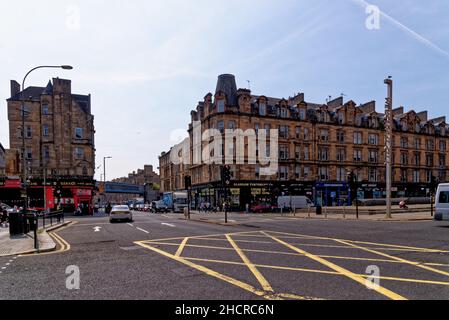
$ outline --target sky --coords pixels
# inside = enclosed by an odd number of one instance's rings
[[[14,79],[20,82],[28,70],[37,65],[48,64],[54,65],[69,64],[74,66],[73,71],[44,69],[36,71],[27,79],[27,86],[45,86],[49,79],[58,77],[72,80],[72,92],[80,94],[92,94],[92,111],[95,116],[97,160],[96,166],[101,166],[103,157],[112,156],[107,165],[107,179],[125,176],[146,164],[152,164],[157,171],[160,152],[169,150],[188,126],[191,112],[208,92],[214,92],[218,74],[234,73],[239,88],[251,87],[253,94],[287,98],[303,91],[308,102],[325,103],[328,97],[336,98],[344,94],[345,100],[354,100],[357,104],[377,100],[377,110],[383,112],[386,89],[383,81],[387,75],[394,78],[394,105],[418,111],[429,110],[429,117],[448,116],[449,88],[449,2],[445,0],[370,0],[198,0],[78,0],[67,1],[41,0],[0,1],[0,100],[0,143],[9,148],[9,140],[6,101],[10,95],[9,80]],[[381,11],[372,11],[370,5],[374,5]],[[100,179],[101,167],[95,178]]]

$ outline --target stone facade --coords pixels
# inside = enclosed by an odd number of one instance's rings
[[[233,176],[233,193],[240,208],[245,207],[242,202],[266,200],[275,193],[306,195],[326,205],[337,205],[349,203],[350,197],[347,182],[347,174],[353,170],[361,184],[359,197],[370,198],[384,197],[385,191],[385,153],[384,114],[377,112],[375,101],[360,105],[352,101],[345,102],[340,98],[321,104],[306,102],[303,92],[287,99],[283,99],[252,95],[250,90],[245,89],[233,90],[229,82],[235,82],[232,75],[224,75],[219,77],[215,95],[208,93],[191,114],[189,129],[191,145],[191,155],[193,159],[193,121],[201,122],[202,131],[213,128],[222,131],[226,129],[258,130],[279,129],[279,171],[271,176],[260,176],[261,165],[231,165]],[[427,196],[432,175],[438,177],[440,182],[447,181],[449,130],[445,117],[428,120],[426,112],[406,111],[401,107],[394,110],[393,176],[394,196]],[[179,185],[172,185],[178,169],[180,177],[191,174],[193,184],[199,198],[208,197],[210,202],[220,202],[220,164],[200,164],[187,167],[169,165],[164,155],[161,159],[161,178],[172,189],[184,189],[182,178]],[[248,142],[245,142],[245,161],[248,154]],[[203,141],[202,146],[208,145],[210,141]]]
[[[22,150],[22,124],[21,109],[23,103],[25,110],[25,153],[27,168],[27,177],[32,178],[43,177],[45,172],[47,176],[56,178],[61,176],[80,177],[93,179],[95,164],[94,117],[91,113],[91,95],[80,95],[72,94],[71,87],[71,81],[56,78],[45,87],[29,87],[22,91],[17,82],[11,80],[11,98],[7,100],[8,114],[10,133],[10,146],[15,149]]]
[[[6,151],[1,143],[0,144],[0,176],[5,175],[6,173]]]
[[[160,180],[159,176],[154,170],[152,165],[145,165],[143,169],[138,169],[138,170],[128,174],[128,177],[117,178],[117,179],[112,180],[112,182],[124,183],[135,184],[139,185],[150,184],[154,186],[159,186],[160,184]]]

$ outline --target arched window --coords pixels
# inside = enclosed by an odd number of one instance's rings
[[[86,166],[83,166],[82,173],[85,177],[86,176],[88,175],[88,171]]]

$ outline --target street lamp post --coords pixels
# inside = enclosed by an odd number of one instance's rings
[[[391,200],[392,192],[392,152],[393,118],[393,113],[392,109],[393,103],[393,81],[390,76],[383,82],[387,85],[388,89],[385,108],[385,143],[386,165],[386,217],[390,220],[392,217],[392,198]]]
[[[103,180],[105,184],[106,182],[106,159],[112,159],[112,157],[110,156],[106,157],[104,157],[103,160]]]
[[[26,174],[27,176],[25,152],[26,154],[25,133],[25,105],[24,100],[22,100],[21,107],[22,132],[22,190],[25,189],[24,191],[25,195],[27,192],[27,181]],[[67,70],[72,70],[74,67],[67,65],[53,66],[49,66],[43,65],[44,66],[39,66],[32,69],[26,74],[22,82],[22,93],[25,89],[25,82],[28,76],[34,71],[38,69],[47,68],[57,68]],[[28,200],[26,195],[25,197],[24,212],[26,212],[27,208],[27,204]]]

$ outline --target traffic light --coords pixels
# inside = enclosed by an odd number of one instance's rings
[[[192,185],[192,181],[191,176],[185,176],[185,189],[191,189]]]
[[[229,187],[231,183],[231,167],[228,165],[222,167],[221,178],[222,176],[222,183],[225,187]]]
[[[434,194],[435,194],[437,188],[439,183],[437,176],[436,178],[432,173],[430,184],[431,193]]]
[[[353,171],[348,174],[348,181],[349,187],[351,190],[352,191],[357,191],[358,186],[357,182],[357,178]]]

